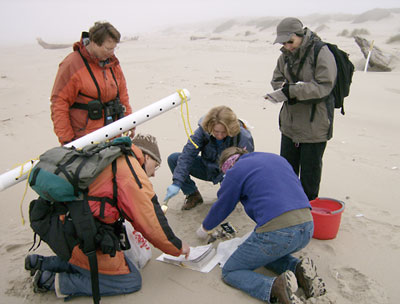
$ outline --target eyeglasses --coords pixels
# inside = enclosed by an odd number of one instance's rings
[[[293,44],[295,42],[293,40],[289,40],[289,41],[283,43],[283,45],[289,44]]]
[[[157,171],[160,167],[160,163],[151,156],[149,154],[149,156],[155,163],[155,165],[154,170]]]
[[[116,46],[111,48],[107,47],[105,45],[103,46],[106,51],[109,52],[113,52],[119,49],[119,46]]]

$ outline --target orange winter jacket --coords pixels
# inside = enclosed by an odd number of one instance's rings
[[[143,162],[143,155],[140,150],[134,147],[134,151],[138,159],[131,156],[129,158],[133,168],[141,183],[141,187],[138,185],[129,168],[124,155],[117,159],[117,168],[116,179],[118,187],[118,207],[126,219],[130,221],[135,229],[140,232],[149,242],[162,251],[175,256],[179,256],[182,251],[182,243],[180,239],[175,236],[171,228],[169,227],[168,222],[161,209],[156,195],[153,190],[152,185],[141,165]],[[122,251],[117,251],[116,256],[112,258],[98,250],[97,255],[99,273],[111,275],[124,274],[130,273]],[[110,164],[96,179],[89,187],[89,196],[104,196],[112,198],[113,194],[112,169]],[[105,203],[104,219],[99,218],[100,208],[100,203],[95,201],[89,201],[90,206],[93,214],[97,218],[107,223],[112,223],[116,221],[120,215],[117,208]],[[89,270],[89,265],[87,256],[76,246],[73,251],[70,263]]]
[[[51,95],[51,116],[53,123],[55,132],[61,144],[64,144],[94,131],[104,126],[104,118],[96,120],[92,120],[88,118],[88,111],[71,107],[75,102],[86,104],[90,101],[98,98],[98,92],[95,84],[81,56],[78,51],[86,58],[99,86],[100,92],[100,98],[103,103],[113,100],[117,97],[118,91],[121,104],[125,106],[126,110],[125,115],[131,114],[132,110],[129,104],[129,99],[126,85],[126,81],[117,58],[113,55],[103,67],[99,60],[88,53],[82,39],[80,42],[76,42],[73,47],[74,52],[68,55],[60,64]],[[110,70],[111,68],[115,76],[115,81]]]

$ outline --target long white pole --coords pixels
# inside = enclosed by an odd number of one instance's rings
[[[186,96],[188,102],[190,99],[190,94],[188,90],[184,89],[179,92],[177,92],[158,101],[140,110],[114,122],[80,138],[65,145],[67,147],[81,148],[91,143],[102,142],[119,135],[163,113],[181,104],[184,100],[184,96]],[[26,179],[28,174],[31,169],[38,161],[29,161],[24,164],[13,169],[1,175],[0,176],[0,192]]]

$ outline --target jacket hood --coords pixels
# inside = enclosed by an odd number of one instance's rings
[[[299,48],[293,52],[293,53],[287,50],[283,47],[280,49],[282,53],[289,57],[292,56],[296,57],[301,56],[299,57],[303,56],[308,46],[315,41],[317,41],[321,40],[319,36],[318,35],[307,28],[305,28],[302,42]]]
[[[106,68],[109,68],[119,64],[119,61],[115,55],[111,56],[107,61],[106,64],[100,61],[95,57],[89,54],[89,53],[86,48],[86,45],[90,42],[88,38],[82,32],[82,37],[80,41],[74,43],[73,46],[73,51],[77,51],[79,50],[83,57],[84,56],[88,61],[88,62],[97,64]]]

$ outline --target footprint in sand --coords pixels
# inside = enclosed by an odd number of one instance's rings
[[[386,216],[386,212],[382,211],[377,211],[376,214],[379,214],[374,218],[370,217],[366,217],[366,216],[362,218],[363,224],[364,225],[363,234],[371,240],[375,244],[379,245],[383,239],[385,242],[391,249],[396,250],[400,249],[399,243],[399,239],[400,225],[392,224],[391,222],[387,222],[381,221],[379,215],[383,215]]]
[[[27,243],[23,244],[8,244],[4,246],[5,250],[8,252],[12,252],[17,250],[22,247],[25,247],[29,244]]]
[[[19,298],[24,298],[23,302],[25,303],[34,302],[34,299],[37,298],[37,294],[34,294],[32,288],[32,279],[33,278],[24,276],[19,278],[9,280],[9,287],[5,290],[5,294],[9,296],[11,296]]]
[[[340,294],[345,298],[349,300],[353,303],[364,303],[385,304],[389,303],[388,299],[383,289],[377,282],[360,272],[356,269],[349,267],[342,267],[340,268],[336,268],[332,270],[332,274],[338,284],[338,289]]]

